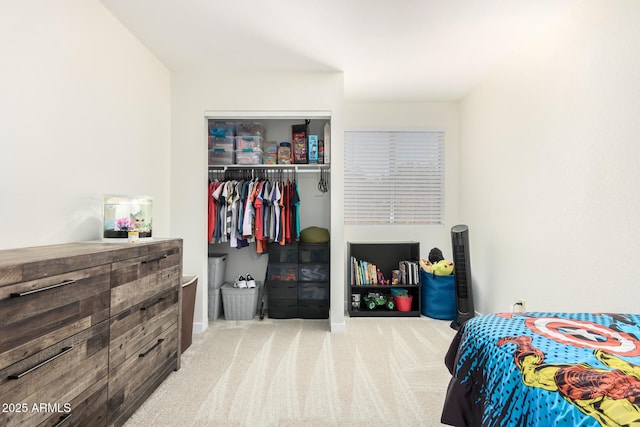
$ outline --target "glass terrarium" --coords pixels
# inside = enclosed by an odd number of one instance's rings
[[[130,239],[130,234],[136,234],[136,239],[150,239],[152,236],[152,198],[145,196],[108,195],[104,197],[103,239]]]

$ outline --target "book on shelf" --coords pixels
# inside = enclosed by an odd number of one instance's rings
[[[350,260],[350,284],[354,286],[363,286],[379,285],[378,278],[378,269],[377,265],[364,260],[360,260],[352,256]],[[410,261],[400,261],[398,266],[400,274],[399,280],[399,284],[406,285],[415,285],[419,284],[419,266],[418,262]]]
[[[411,261],[400,261],[399,265],[400,277],[400,283],[406,285],[415,285],[419,284],[419,267],[417,262]]]
[[[374,264],[364,260],[359,260],[354,257],[351,257],[351,277],[350,281],[351,285],[378,285],[377,274],[377,266]]]

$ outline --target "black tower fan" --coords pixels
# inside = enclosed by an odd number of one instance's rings
[[[460,326],[475,315],[473,300],[470,263],[469,234],[467,225],[456,225],[451,230],[453,256],[455,280],[455,289],[456,299],[457,317],[451,324],[451,328],[458,330]]]

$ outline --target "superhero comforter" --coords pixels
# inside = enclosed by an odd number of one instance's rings
[[[442,414],[442,423],[457,426],[606,426],[640,425],[640,315],[631,314],[555,313],[508,313],[479,316],[465,322],[454,338],[444,361],[452,375]]]

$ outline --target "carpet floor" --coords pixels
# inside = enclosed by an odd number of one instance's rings
[[[450,377],[442,359],[455,332],[448,322],[427,318],[346,318],[346,333],[328,333],[328,320],[292,320],[214,321],[204,333],[194,335],[192,345],[183,353],[181,370],[172,373],[127,422],[124,427],[171,426],[399,426],[440,426],[440,416],[448,382]]]

